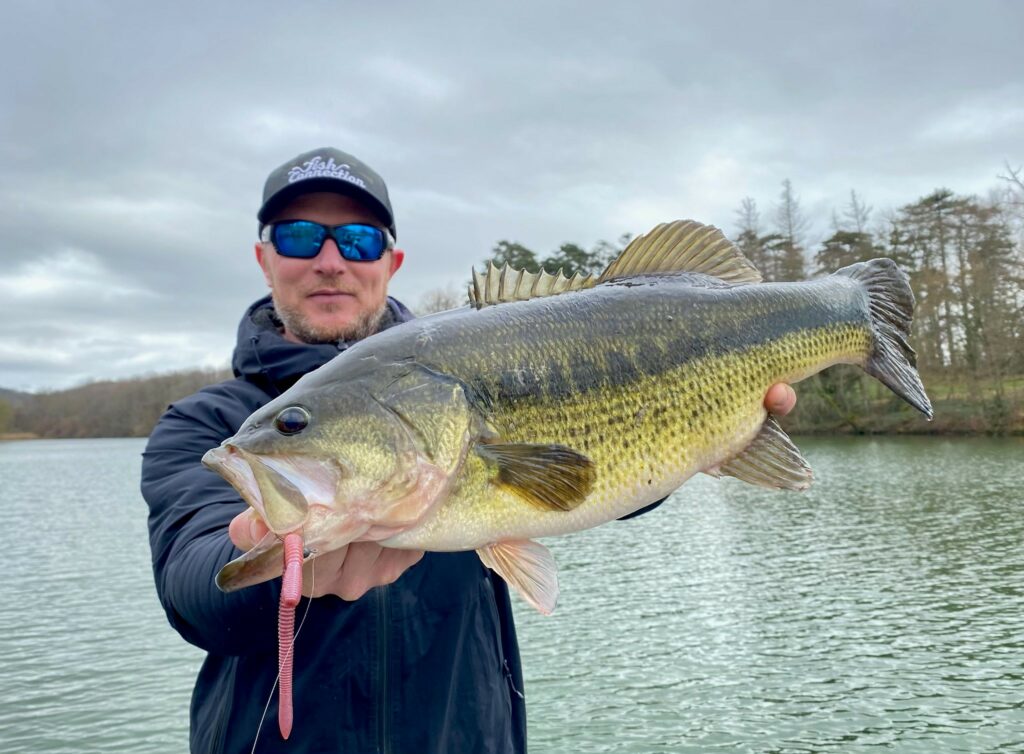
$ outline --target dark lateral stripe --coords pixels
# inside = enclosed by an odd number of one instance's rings
[[[606,355],[606,375],[615,375],[615,381],[624,383],[634,381],[639,375],[637,369],[630,359],[622,353],[616,350],[611,350]]]
[[[641,376],[663,374],[690,361],[759,348],[793,332],[823,330],[842,323],[868,327],[867,297],[859,285],[847,278],[828,277],[818,281],[790,284],[764,284],[725,288],[705,288],[660,281],[629,286],[600,286],[584,292],[452,313],[394,329],[378,336],[398,360],[414,348],[419,329],[430,326],[430,359],[442,371],[471,380],[476,398],[486,405],[496,400],[543,399],[558,400],[602,386],[612,387],[630,383]],[[479,343],[500,342],[508,360],[492,374],[479,374]]]
[[[506,370],[501,372],[498,382],[498,399],[507,401],[522,398],[539,398],[544,395],[541,382],[534,371],[528,367],[524,367]]]
[[[848,285],[832,286],[808,283],[787,286],[752,286],[734,290],[690,290],[697,294],[676,302],[677,313],[662,316],[666,322],[641,321],[652,313],[638,311],[635,305],[626,310],[617,305],[595,306],[586,319],[586,327],[564,327],[565,338],[556,344],[542,329],[527,328],[522,332],[527,353],[555,353],[527,373],[531,379],[512,378],[503,373],[499,379],[498,392],[503,400],[537,399],[541,394],[549,400],[559,400],[603,386],[610,387],[632,383],[642,376],[663,374],[689,363],[763,346],[787,334],[853,324],[865,326],[866,311],[858,309],[858,298]],[[634,332],[624,332],[623,320],[640,315]],[[782,303],[775,295],[785,292],[790,300]],[[714,300],[729,293],[732,301]]]
[[[556,360],[552,358],[547,361],[544,385],[544,391],[547,396],[552,399],[563,399],[568,397],[573,394],[574,390],[573,384],[567,377],[560,363]]]

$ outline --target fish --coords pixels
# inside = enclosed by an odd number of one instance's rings
[[[915,299],[906,274],[889,258],[856,263],[813,281],[768,283],[721,230],[689,219],[661,224],[633,241],[600,275],[571,277],[496,267],[474,273],[469,306],[403,323],[358,342],[251,415],[235,435],[205,454],[203,462],[228,480],[270,529],[262,541],[219,571],[216,585],[228,592],[281,576],[284,539],[301,535],[303,563],[355,541],[374,541],[387,548],[445,551],[473,550],[531,605],[546,615],[554,610],[559,592],[554,556],[537,540],[599,526],[665,499],[696,473],[733,477],[768,488],[805,490],[812,481],[810,466],[762,401],[771,384],[798,382],[836,363],[857,364],[930,419],[933,413],[909,341]]]

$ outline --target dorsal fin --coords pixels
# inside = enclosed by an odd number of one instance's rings
[[[760,273],[742,253],[718,228],[691,220],[680,220],[661,224],[645,234],[635,238],[619,256],[602,273],[595,282],[599,283],[612,279],[635,275],[677,272],[693,272],[706,274],[730,283],[756,283],[762,280]]]
[[[501,268],[496,267],[493,262],[489,262],[487,270],[481,274],[474,267],[472,283],[469,287],[469,297],[471,305],[478,309],[499,303],[525,300],[593,287],[597,278],[592,275],[582,275],[578,272],[571,277],[566,277],[560,269],[554,276],[542,269],[537,274],[513,268],[507,263]]]

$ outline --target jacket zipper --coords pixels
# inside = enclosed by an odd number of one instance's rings
[[[518,696],[521,699],[525,700],[525,695],[520,690],[516,688],[515,683],[510,666],[509,665],[507,659],[503,659],[503,670],[506,681],[512,692]]]
[[[378,739],[378,751],[382,754],[389,754],[391,749],[388,739],[388,667],[389,663],[388,648],[388,630],[390,619],[390,608],[388,596],[388,585],[384,585],[377,588],[379,630],[378,631]]]
[[[487,574],[484,578],[487,586],[489,609],[497,632],[496,638],[499,656],[502,666],[502,673],[509,690],[521,699],[525,700],[525,695],[516,687],[513,675],[504,651],[502,623],[498,610],[496,593],[491,575]]]

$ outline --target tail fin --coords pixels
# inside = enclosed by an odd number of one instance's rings
[[[875,336],[874,348],[864,369],[921,412],[930,420],[933,415],[932,407],[916,368],[916,354],[908,342],[915,300],[906,274],[891,259],[880,258],[854,264],[833,273],[857,280],[864,288],[869,298],[869,308]]]

